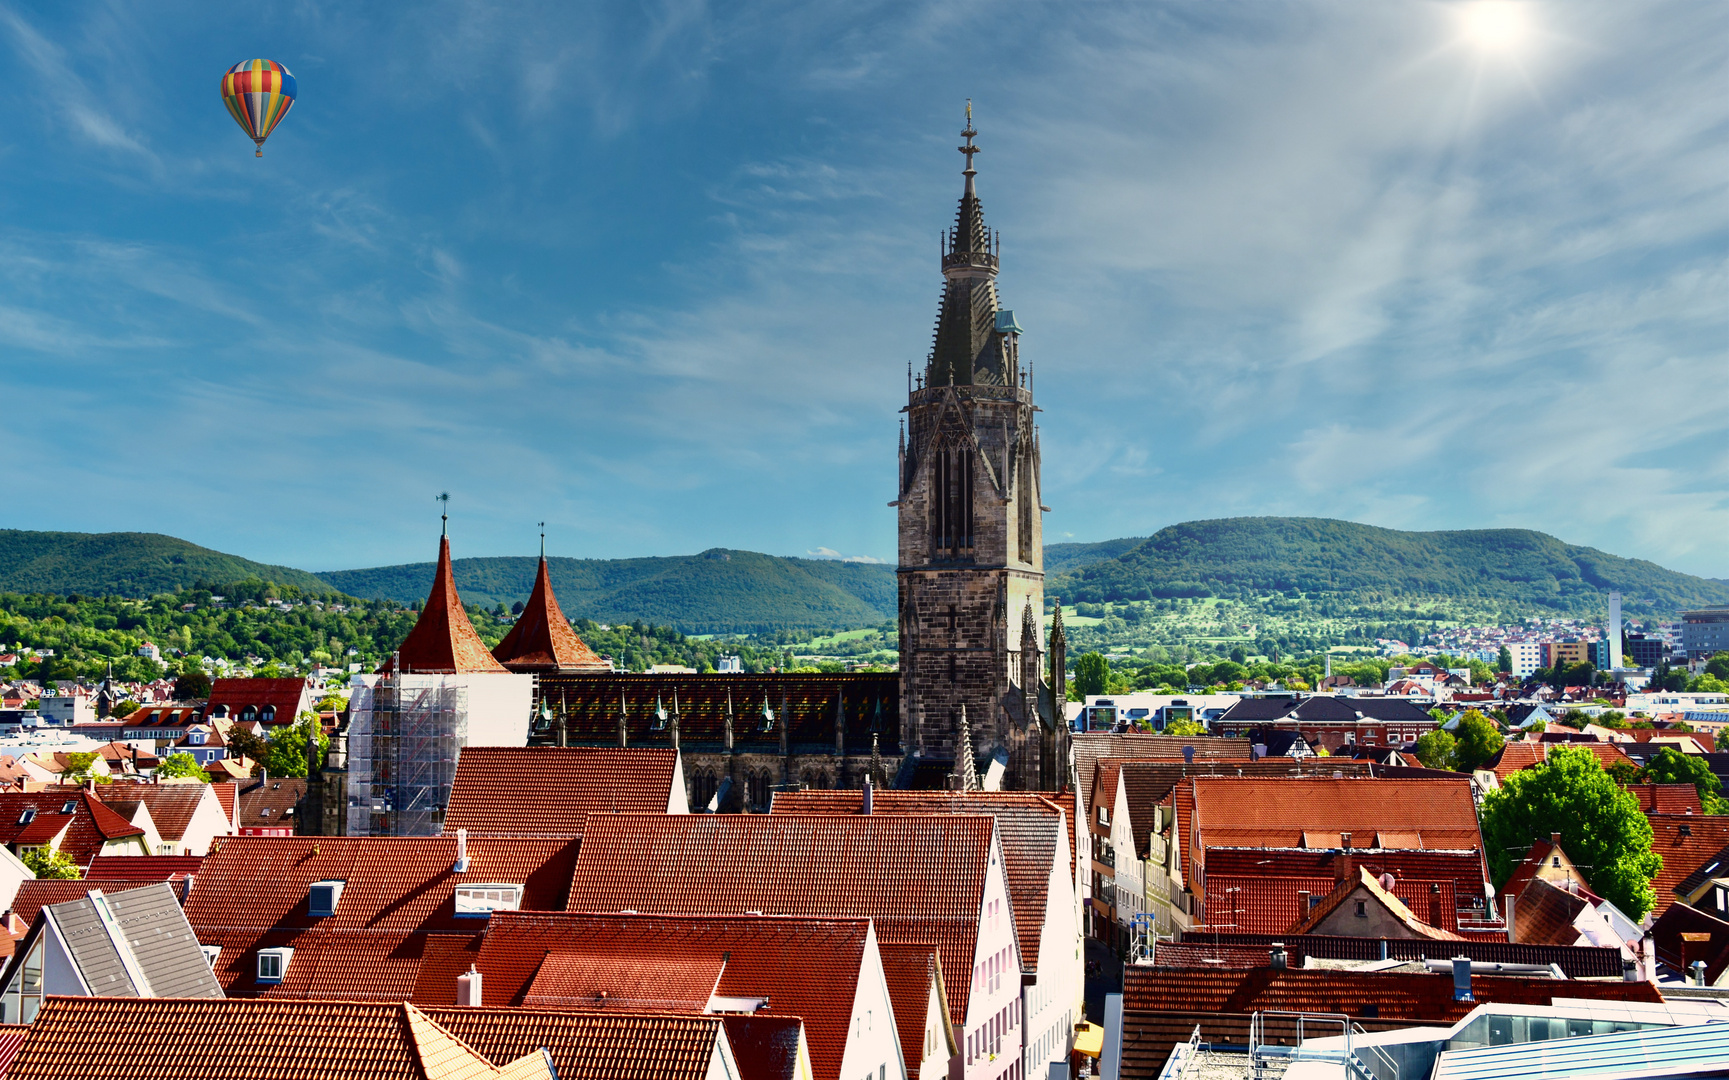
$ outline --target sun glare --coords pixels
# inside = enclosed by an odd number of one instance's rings
[[[1510,52],[1519,47],[1529,35],[1530,26],[1525,5],[1509,0],[1476,0],[1462,8],[1462,21],[1465,38],[1480,50],[1494,52]]]

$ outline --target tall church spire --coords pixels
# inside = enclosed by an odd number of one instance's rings
[[[455,587],[451,560],[446,511],[442,516],[441,540],[432,588],[414,627],[390,660],[379,669],[380,674],[391,671],[399,658],[405,673],[502,672],[506,670],[487,650],[468,617]],[[439,499],[447,505],[448,495],[442,493]]]
[[[1014,378],[1008,370],[1001,335],[996,332],[997,297],[994,280],[999,265],[976,191],[973,156],[981,151],[974,143],[977,132],[973,127],[969,100],[964,145],[957,148],[966,158],[964,187],[953,228],[945,236],[941,264],[946,279],[931,356],[927,368],[926,386],[986,384],[1011,386]]]

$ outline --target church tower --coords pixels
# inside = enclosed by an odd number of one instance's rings
[[[1004,765],[1003,788],[1057,789],[1065,777],[1068,742],[1062,707],[1047,687],[1039,627],[1044,605],[1039,450],[1030,373],[1019,363],[1020,326],[997,299],[998,246],[985,226],[972,161],[977,152],[969,102],[964,132],[965,182],[955,225],[943,239],[941,261],[944,284],[933,344],[923,374],[911,376],[900,454],[898,559],[901,701],[909,753],[919,758],[918,778],[928,782],[941,763],[963,776],[966,764],[957,761],[964,729],[981,760],[974,765],[986,777],[994,760]]]

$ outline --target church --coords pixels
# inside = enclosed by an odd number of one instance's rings
[[[1047,644],[1041,632],[1044,595],[1040,453],[1031,372],[1019,354],[1021,327],[997,297],[998,249],[976,189],[975,136],[968,108],[961,201],[941,251],[942,288],[932,346],[920,373],[908,368],[908,398],[902,421],[894,508],[898,515],[899,673],[641,674],[613,672],[582,642],[558,607],[543,554],[533,592],[511,632],[495,650],[486,651],[454,596],[448,542],[441,542],[435,588],[413,632],[381,675],[507,672],[533,677],[531,745],[676,746],[682,753],[692,810],[765,812],[775,790],[857,787],[869,776],[876,786],[909,789],[1059,790],[1070,780],[1070,740],[1063,713],[1066,656],[1059,609]],[[362,777],[330,775],[343,767],[335,754],[326,779],[351,786]]]

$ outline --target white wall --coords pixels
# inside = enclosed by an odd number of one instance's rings
[[[448,686],[461,682],[467,686],[469,711],[467,746],[526,746],[532,711],[533,675],[511,673],[465,673],[438,677]]]
[[[885,1076],[894,1080],[907,1080],[907,1073],[873,922],[868,930],[857,981],[846,1043],[841,1065],[840,1080],[863,1080]]]
[[[0,911],[9,911],[22,882],[26,880],[33,880],[35,875],[22,861],[9,850],[0,846]]]
[[[1083,926],[1069,869],[1069,826],[1066,820],[1059,832],[1059,845],[1054,857],[1040,939],[1038,976],[1035,985],[1023,988],[1025,1077],[1033,1078],[1045,1076],[1049,1062],[1067,1063],[1073,1040],[1073,1024],[1081,1005],[1084,991]],[[1028,916],[1017,911],[1016,919]]]
[[[1020,1017],[1020,974],[1022,967],[1014,926],[1014,917],[1007,891],[1000,839],[993,830],[992,846],[981,906],[969,1000],[964,1021],[957,1017],[957,1035],[965,1080],[996,1080],[1021,1060],[1023,1024]],[[997,1019],[1001,1017],[1000,1040],[991,1038]]]

